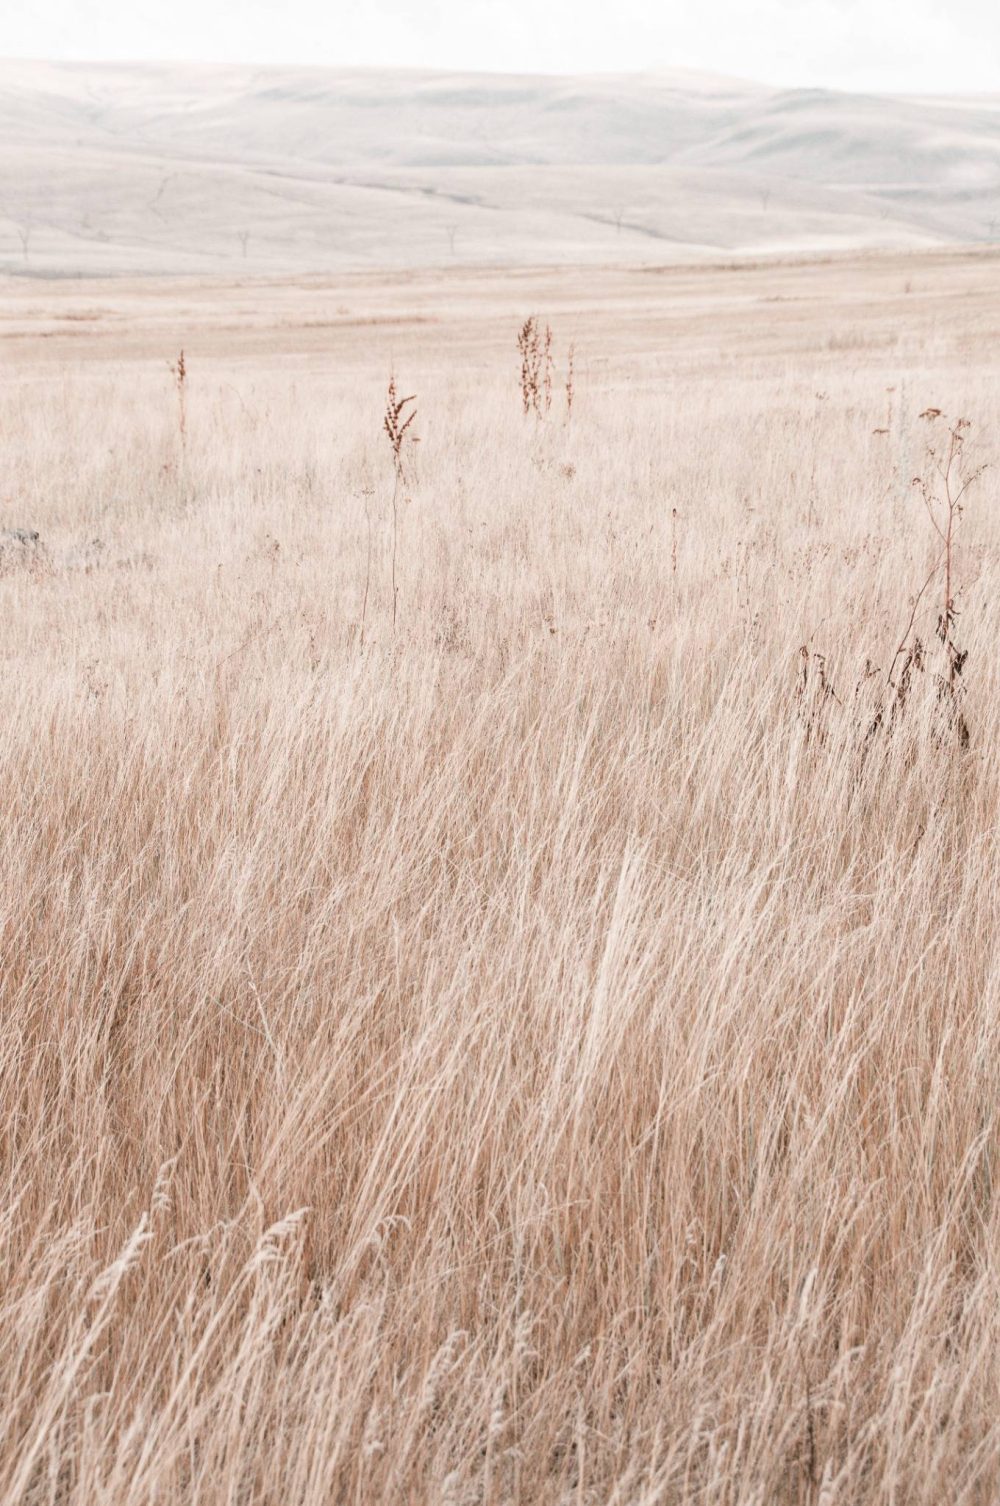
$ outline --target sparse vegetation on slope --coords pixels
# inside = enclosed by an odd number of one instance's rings
[[[282,276],[363,266],[690,261],[700,257],[870,247],[997,243],[1000,156],[995,99],[919,100],[818,90],[789,90],[693,73],[540,77],[309,68],[26,63],[0,59],[0,268],[33,276],[185,273]]]

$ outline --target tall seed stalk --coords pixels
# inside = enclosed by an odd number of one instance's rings
[[[398,595],[397,571],[399,506],[405,491],[406,480],[405,445],[419,443],[417,437],[407,434],[417,415],[415,407],[407,414],[405,408],[416,401],[415,395],[400,398],[397,391],[395,375],[391,373],[388,387],[383,427],[391,445],[394,479],[391,508],[392,512],[391,584],[392,588],[392,621],[394,633],[397,625]]]

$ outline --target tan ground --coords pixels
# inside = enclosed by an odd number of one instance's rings
[[[933,569],[942,547],[912,476],[932,478],[931,509],[945,515],[924,447],[966,416],[965,474],[998,456],[1000,260],[935,256],[707,271],[465,274],[269,284],[0,284],[0,527],[40,531],[0,552],[0,1170],[0,1501],[13,1503],[757,1503],[992,1502],[1000,1492],[997,1155],[1000,1150],[1000,592],[996,472],[971,485],[954,555],[956,682],[934,630],[945,585]],[[556,361],[551,412],[542,424],[521,414],[515,330],[533,310],[551,318]],[[391,583],[393,472],[381,415],[391,367],[417,407],[409,476],[397,495],[396,627]],[[185,438],[171,362],[186,350]],[[563,385],[570,342],[576,349],[575,401],[568,419]]]

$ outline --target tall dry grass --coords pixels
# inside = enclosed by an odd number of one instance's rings
[[[821,315],[779,359],[676,357],[607,379],[581,317],[572,423],[524,424],[513,354],[487,350],[477,378],[405,370],[420,392],[422,446],[398,520],[398,617],[391,575],[393,468],[379,425],[386,367],[373,356],[363,379],[188,353],[184,457],[165,360],[9,369],[0,391],[5,509],[40,529],[44,548],[7,556],[0,585],[0,1140],[4,1181],[0,1299],[0,1499],[5,1503],[481,1502],[594,1503],[991,1502],[1000,1490],[997,1153],[1000,1148],[1000,618],[995,489],[988,472],[961,521],[955,596],[970,746],[946,737],[929,665],[892,732],[872,740],[867,659],[884,674],[937,545],[911,477],[921,467],[926,404],[973,418],[972,459],[988,460],[1000,429],[1000,390],[986,341],[975,357],[921,335],[905,372],[869,348],[863,311],[853,358],[830,350]]]

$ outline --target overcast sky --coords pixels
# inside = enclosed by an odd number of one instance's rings
[[[425,67],[530,72],[620,71],[686,66],[781,84],[903,91],[1000,91],[1000,0],[653,0],[350,0],[122,0],[0,0],[0,54],[11,57],[129,60],[154,59]]]

